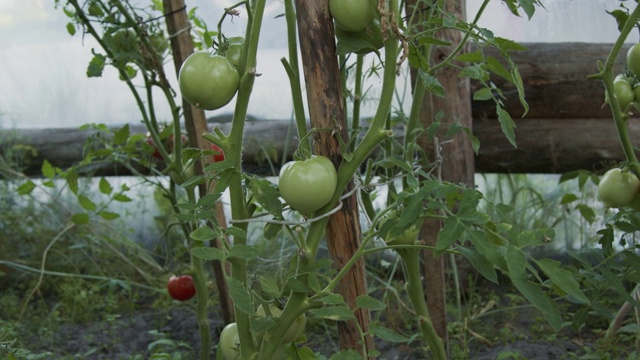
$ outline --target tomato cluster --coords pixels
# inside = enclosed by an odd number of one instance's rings
[[[626,58],[626,64],[627,74],[618,74],[614,80],[614,90],[617,101],[623,111],[627,110],[630,104],[636,104],[636,107],[640,106],[640,43],[637,43],[629,48]],[[609,101],[608,95],[605,101]]]
[[[384,44],[384,39],[379,20],[374,3],[369,0],[330,0],[329,4],[331,14],[334,20],[336,36],[339,42],[345,42],[355,53],[364,54],[380,49]]]

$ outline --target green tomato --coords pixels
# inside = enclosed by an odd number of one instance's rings
[[[240,354],[240,343],[237,326],[237,323],[233,322],[226,325],[221,332],[219,338],[219,343],[218,348],[222,355],[225,360],[233,360],[239,358]]]
[[[375,16],[374,8],[369,0],[330,0],[329,3],[330,12],[337,25],[348,31],[355,32],[363,31],[371,22]]]
[[[616,97],[621,108],[623,110],[627,108],[627,106],[635,100],[635,95],[630,83],[623,78],[617,78],[614,82],[614,88]]]
[[[306,315],[302,314],[297,318],[292,325],[285,334],[282,339],[282,344],[287,344],[292,342],[298,339],[303,333],[306,326]],[[281,315],[282,311],[277,305],[273,304],[269,304],[269,308],[271,317],[275,319]],[[258,319],[262,318],[266,316],[266,312],[263,306],[261,304],[256,311],[257,317]]]
[[[337,181],[337,175],[335,167],[328,158],[321,156],[312,156],[308,159],[299,161],[291,161],[285,164],[281,169],[279,175],[279,191],[281,196],[293,209],[298,211],[303,214],[309,214],[318,210],[327,204],[331,199],[336,191]]]
[[[107,44],[114,53],[124,53],[139,52],[139,47],[138,40],[136,32],[130,28],[125,28],[117,30],[110,35],[106,40]]]
[[[384,41],[382,32],[380,27],[380,23],[378,19],[374,19],[364,30],[356,32],[352,32],[345,30],[340,26],[336,26],[335,29],[336,36],[338,40],[338,47],[340,48],[342,44],[350,50],[349,52],[354,52],[358,54],[366,54],[378,50],[384,46]]]
[[[240,66],[242,58],[244,38],[239,36],[235,37],[229,38],[227,40],[229,44],[225,51],[224,50],[224,55],[237,70],[240,71]]]
[[[207,110],[213,110],[218,109],[229,103],[235,95],[237,91],[239,83],[239,76],[237,71],[227,58],[217,55],[213,55],[206,51],[199,51],[192,54],[185,60],[180,69],[179,74],[179,84],[182,95],[189,103],[199,108]]]
[[[630,47],[627,53],[626,60],[626,64],[627,70],[631,71],[635,76],[640,77],[640,43],[637,43]]]
[[[615,168],[606,172],[600,180],[598,187],[598,194],[600,199],[606,207],[613,208],[625,207],[632,203],[640,190],[640,181],[635,174],[629,171],[624,171],[619,168]]]
[[[420,230],[420,223],[419,221],[412,225],[401,233],[397,235],[392,235],[394,226],[398,219],[398,215],[396,210],[390,210],[383,215],[380,222],[380,229],[389,226],[389,227],[384,239],[387,245],[411,245],[416,243]],[[388,222],[390,224],[385,226]]]

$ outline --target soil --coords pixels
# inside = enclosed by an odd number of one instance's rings
[[[197,359],[200,347],[197,329],[197,323],[193,309],[187,306],[180,306],[167,311],[149,310],[122,316],[114,320],[85,324],[65,324],[58,327],[52,337],[45,342],[40,338],[35,336],[27,342],[33,346],[29,350],[35,354],[51,353],[41,359],[93,359],[97,360],[108,359],[149,359],[152,353],[149,349],[149,345],[162,338],[172,340],[172,344],[183,350],[181,359]],[[488,346],[477,343],[471,348],[468,359],[491,360],[500,358],[509,359],[566,359],[571,354],[579,353],[580,347],[568,340],[546,341],[534,342],[526,340],[517,340],[510,342]],[[376,345],[381,354],[377,359],[428,359],[427,355],[416,342],[409,345],[378,342]],[[328,342],[325,336],[311,335],[306,345],[320,353],[329,354],[335,352],[335,338]],[[210,321],[214,345],[217,341],[218,334],[223,324],[212,317]],[[171,348],[167,348],[167,353],[172,353]]]

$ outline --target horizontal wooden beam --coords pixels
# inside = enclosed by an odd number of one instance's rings
[[[482,144],[476,159],[476,172],[519,173],[561,173],[579,169],[600,170],[624,159],[609,109],[603,105],[604,94],[602,82],[587,79],[588,75],[597,72],[596,61],[605,59],[611,48],[611,44],[565,43],[532,43],[524,44],[529,50],[512,53],[513,61],[519,65],[530,109],[524,118],[519,117],[523,112],[514,87],[500,78],[491,79],[506,93],[505,106],[516,122],[516,148],[510,145],[502,133],[492,102],[473,101],[474,132]],[[35,155],[27,157],[24,170],[28,175],[38,175],[43,159],[64,169],[82,159],[84,143],[93,132],[89,130],[65,129],[18,129],[14,130],[0,130],[0,156],[7,157],[16,146],[21,149],[33,149]],[[284,153],[291,155],[297,146],[297,139],[289,121],[256,120],[247,122],[245,134],[244,162],[247,171],[260,174],[271,174],[277,170]],[[99,164],[90,169],[95,175],[127,175],[126,170],[113,164]],[[640,139],[640,125],[635,117],[629,120],[630,133],[633,139]],[[228,131],[228,117],[222,116],[209,125],[220,127],[223,132]],[[147,131],[140,125],[131,126],[132,133],[143,133]],[[620,58],[615,71],[622,71],[623,64]],[[490,50],[486,50],[485,55],[499,57]],[[621,51],[626,54],[627,45]]]

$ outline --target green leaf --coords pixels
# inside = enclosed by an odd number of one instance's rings
[[[478,155],[480,146],[480,142],[478,138],[474,135],[472,130],[470,128],[466,127],[462,127],[462,128],[470,142],[471,142],[472,148],[475,154]]]
[[[500,106],[498,106],[496,110],[501,127],[502,130],[507,139],[511,144],[515,148],[517,148],[515,137],[515,130],[514,130],[516,126],[509,113]]]
[[[596,220],[596,215],[593,209],[589,206],[585,204],[578,204],[576,207],[579,211],[581,215],[589,224],[593,224]]]
[[[227,257],[232,257],[241,259],[246,260],[254,259],[259,255],[259,251],[252,247],[242,244],[235,244],[231,249]]]
[[[283,225],[279,224],[270,223],[266,223],[263,230],[263,235],[267,240],[271,240],[275,239],[283,227]]]
[[[477,101],[481,101],[490,100],[494,98],[493,93],[493,89],[486,87],[487,88],[482,88],[477,91],[473,94],[473,100]]]
[[[466,62],[473,63],[482,62],[484,59],[483,52],[479,49],[473,52],[461,54],[455,57],[455,60],[461,62]]]
[[[74,195],[78,195],[78,175],[72,167],[71,169],[67,170],[63,175],[67,183],[67,184]]]
[[[434,95],[440,97],[444,97],[445,93],[445,89],[438,80],[437,78],[426,72],[422,70],[419,70],[418,73],[422,83],[429,92]]]
[[[281,296],[282,292],[275,277],[267,275],[263,275],[259,277],[259,282],[262,290],[266,293],[273,298],[278,298]]]
[[[96,53],[90,62],[86,73],[87,77],[101,77],[105,65],[106,59],[106,57],[104,56]]]
[[[103,219],[108,220],[114,220],[119,218],[121,216],[117,213],[111,212],[103,210],[104,211],[100,211],[99,214]]]
[[[370,324],[369,332],[375,336],[385,341],[395,343],[407,343],[411,340],[410,338],[398,333],[391,329],[385,327],[376,322]]]
[[[492,263],[484,257],[477,252],[471,249],[465,247],[461,247],[457,249],[471,264],[482,276],[494,283],[498,285],[497,273]]]
[[[68,24],[67,22],[66,28],[67,32],[72,36],[75,35],[76,31],[76,29],[73,23],[69,22]]]
[[[327,305],[345,305],[346,303],[342,295],[334,293],[326,296],[322,297],[322,302]]]
[[[233,226],[226,229],[225,232],[229,235],[235,238],[246,240],[247,236],[246,232],[238,227]]]
[[[126,124],[126,125],[122,127],[114,132],[113,143],[116,145],[120,145],[125,144],[130,134],[130,129],[128,124]]]
[[[83,195],[78,195],[78,201],[82,208],[86,210],[94,212],[97,208],[96,204],[90,199],[87,197]]]
[[[77,225],[85,225],[89,223],[90,219],[89,214],[85,213],[76,213],[78,214],[74,214],[71,218],[71,221]]]
[[[278,190],[274,184],[269,180],[258,178],[251,178],[248,182],[248,187],[255,200],[268,212],[279,219],[282,217],[282,210],[283,206],[281,201],[279,199],[280,195]]]
[[[362,355],[358,352],[352,349],[348,349],[350,350],[342,350],[339,352],[333,355],[328,359],[330,360],[361,360],[363,359]]]
[[[384,310],[386,308],[386,304],[379,300],[367,295],[361,295],[357,297],[356,302],[357,307],[374,311]]]
[[[218,234],[211,228],[208,226],[201,226],[189,234],[190,238],[196,241],[208,241],[212,240],[216,238]]]
[[[102,194],[109,195],[113,190],[113,188],[109,182],[103,177],[102,177],[99,182],[99,189]]]
[[[574,278],[572,272],[561,268],[561,263],[550,259],[539,259],[535,261],[542,271],[542,272],[546,274],[552,282],[566,293],[574,298],[579,302],[585,304],[590,304],[589,300],[580,288],[579,284]]]
[[[268,316],[264,316],[252,322],[250,328],[251,332],[260,334],[265,332],[272,328],[275,324],[275,322],[272,317]]]
[[[55,168],[50,164],[48,160],[45,159],[42,164],[41,171],[44,177],[48,179],[53,179],[55,176]]]
[[[555,331],[559,331],[562,325],[562,318],[557,305],[535,284],[529,281],[526,274],[525,267],[527,263],[525,254],[521,250],[511,246],[507,246],[507,250],[504,257],[506,261],[508,269],[508,275],[517,290],[534,306],[543,313],[546,319]]]
[[[338,321],[343,321],[355,319],[352,311],[346,306],[330,306],[321,308],[309,310],[309,313],[314,316],[326,319]]]
[[[313,273],[309,273],[307,277],[307,281],[309,285],[309,286],[314,293],[320,293],[322,290],[321,285],[319,281],[317,276]]]
[[[562,205],[571,203],[579,199],[577,195],[570,193],[566,194],[562,197],[560,204],[562,204]]]
[[[130,202],[133,200],[130,198],[126,195],[122,193],[118,193],[113,196],[113,200],[119,202]]]
[[[17,193],[20,195],[27,195],[29,194],[36,188],[36,184],[32,181],[31,180],[27,180],[26,182],[20,185],[17,189]]]
[[[223,261],[225,257],[223,250],[214,247],[202,246],[199,246],[191,248],[190,253],[194,256],[205,261],[211,261],[215,260],[219,261]]]
[[[246,314],[250,316],[255,316],[255,311],[253,307],[250,293],[248,291],[240,281],[232,277],[228,277],[227,280],[228,282],[229,292],[235,306],[241,311]]]
[[[461,224],[459,220],[456,216],[451,216],[445,220],[442,228],[438,234],[437,239],[436,247],[436,251],[439,252],[443,251],[447,249],[457,241],[459,240],[464,230],[464,228]]]

